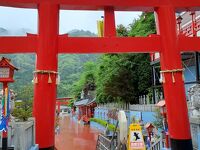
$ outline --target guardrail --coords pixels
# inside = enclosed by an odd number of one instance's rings
[[[106,137],[102,134],[99,134],[98,137],[96,148],[96,150],[111,150],[111,147],[112,141]]]
[[[162,137],[160,137],[154,144],[152,144],[150,148],[147,149],[149,150],[161,150],[163,146],[163,144]]]

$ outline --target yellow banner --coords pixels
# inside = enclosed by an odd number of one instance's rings
[[[104,27],[103,23],[104,25],[103,21],[97,21],[97,27],[98,33],[98,37],[103,37]]]

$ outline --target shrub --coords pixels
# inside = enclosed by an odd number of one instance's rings
[[[97,123],[105,127],[107,126],[107,121],[96,118],[90,118],[90,121],[92,121]],[[108,130],[110,131],[114,131],[115,129],[115,125],[113,124],[108,124]]]
[[[15,107],[12,113],[13,116],[17,119],[19,119],[19,121],[27,121],[29,117],[32,117],[32,101],[30,100],[23,100],[25,101],[15,103]]]

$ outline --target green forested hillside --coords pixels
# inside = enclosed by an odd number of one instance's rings
[[[71,55],[59,55],[59,71],[61,79],[61,81],[59,85],[58,86],[58,97],[72,96],[70,94],[70,92],[71,88],[74,82],[78,80],[83,69],[83,64],[87,61],[96,61],[98,55],[88,55],[90,54],[78,55],[75,54]],[[32,93],[33,87],[32,81],[33,77],[33,72],[35,68],[35,55],[29,55],[17,54],[15,55],[0,55],[1,57],[4,56],[11,59],[13,64],[19,68],[19,69],[20,70],[15,73],[15,83],[10,84],[9,87],[13,89],[17,92],[18,96],[17,98],[20,99],[24,99],[31,98],[33,95],[33,91]]]
[[[59,97],[68,96],[72,96],[70,92],[71,91],[72,91],[73,84],[80,78],[80,74],[81,74],[83,70],[83,66],[85,62],[90,61],[94,61],[95,63],[98,57],[99,57],[98,55],[90,54],[86,54],[78,55],[74,54],[72,55],[59,55],[59,71],[61,78],[61,82],[58,87],[58,95]]]
[[[71,55],[59,55],[59,71],[61,79],[61,81],[59,85],[58,86],[58,97],[71,96],[70,93],[71,88],[73,83],[77,81],[79,78],[83,68],[83,64],[87,61],[96,61],[96,60],[98,56],[96,55],[88,55],[90,54],[78,55],[75,54]],[[13,64],[19,68],[19,69],[20,70],[15,73],[15,83],[10,84],[9,87],[15,90],[18,94],[18,99],[28,99],[25,97],[27,97],[31,98],[33,94],[31,91],[33,90],[33,86],[32,82],[33,76],[33,72],[35,68],[35,55],[30,55],[16,54],[14,55],[0,55],[1,57],[3,56],[11,59]]]
[[[65,55],[59,55],[59,71],[61,79],[61,81],[57,88],[58,90],[58,97],[62,97],[71,96],[70,91],[72,88],[73,83],[74,83],[78,80],[83,69],[83,64],[88,61],[96,61],[99,55],[85,54],[80,55],[76,54],[67,54]],[[33,95],[33,86],[32,82],[33,76],[33,72],[35,69],[35,54],[30,54],[26,55],[22,54],[16,54],[8,55],[0,54],[0,57],[6,57],[10,58],[12,62],[15,66],[19,68],[19,69],[20,70],[15,73],[15,83],[12,83],[8,86],[13,89],[17,92],[17,99],[21,99],[23,100],[28,99],[32,99]],[[72,36],[79,36],[77,35],[86,36],[92,36],[96,35],[88,31],[78,30],[74,30],[68,33]],[[5,29],[1,28],[0,29],[0,35],[5,35],[10,32]]]

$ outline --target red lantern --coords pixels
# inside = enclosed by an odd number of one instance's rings
[[[157,106],[160,108],[160,112],[164,118],[166,117],[166,113],[167,113],[166,109],[165,100],[163,100],[159,101],[156,105]]]
[[[153,129],[156,128],[152,125],[154,124],[148,123],[144,126],[146,129],[150,140],[151,142],[151,136],[153,132]]]
[[[2,57],[0,61],[0,82],[14,82],[13,75],[14,77],[14,70],[18,70],[19,69],[15,67],[10,61],[11,60],[4,57]]]

